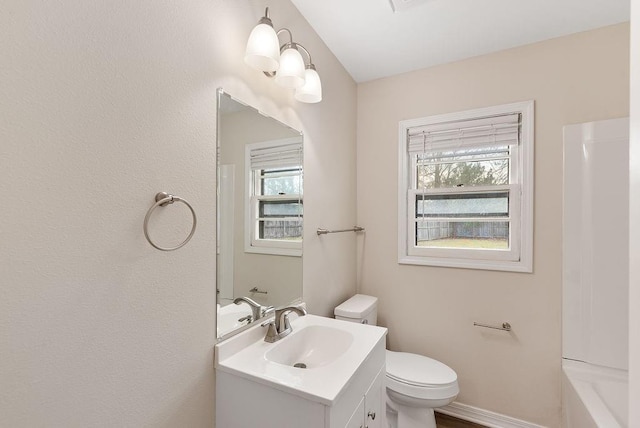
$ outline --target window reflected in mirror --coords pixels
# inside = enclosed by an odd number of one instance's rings
[[[302,144],[298,138],[247,144],[246,149],[245,173],[250,183],[246,201],[247,219],[245,234],[247,237],[245,251],[266,254],[300,256],[302,249],[302,221],[303,217],[302,172]]]

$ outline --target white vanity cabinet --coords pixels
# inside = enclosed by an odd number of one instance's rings
[[[298,394],[282,391],[272,386],[220,371],[216,375],[216,428],[253,428],[257,426],[264,428],[383,428],[382,422],[384,410],[383,395],[383,382],[385,370],[384,361],[384,347],[380,355],[372,355],[370,361],[366,361],[354,375],[349,383],[333,403],[320,402],[316,397],[310,397],[302,393]]]
[[[223,428],[384,428],[384,413],[385,341],[386,329],[307,315],[296,320],[291,335],[274,344],[263,342],[264,329],[251,329],[240,335],[216,345],[216,428]],[[318,333],[319,329],[328,332],[338,329],[349,334],[350,344],[335,358],[327,360],[313,360],[313,355],[297,354],[291,362],[279,363],[281,354],[273,354],[291,348],[290,353],[294,354]],[[313,347],[321,353],[324,346],[337,349],[340,335],[336,335],[334,340],[324,340]],[[310,368],[296,368],[291,363],[307,356]],[[278,343],[286,347],[278,350]],[[299,342],[294,336],[305,339]]]
[[[385,414],[384,391],[384,382],[385,370],[384,367],[378,374],[376,378],[352,415],[345,428],[383,428],[383,419]]]
[[[365,398],[363,397],[355,411],[347,423],[345,428],[364,428],[364,418],[365,406],[364,402]]]

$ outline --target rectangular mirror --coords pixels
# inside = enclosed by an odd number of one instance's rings
[[[217,304],[217,338],[222,340],[235,334],[270,313],[274,307],[300,301],[302,297],[303,162],[303,138],[302,133],[235,99],[220,88],[217,103]]]

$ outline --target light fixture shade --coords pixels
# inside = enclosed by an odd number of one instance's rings
[[[322,87],[320,78],[315,68],[312,67],[305,70],[305,85],[295,90],[295,99],[302,102],[309,103],[316,103],[322,101]]]
[[[280,54],[280,65],[275,78],[275,82],[283,87],[296,88],[303,86],[305,82],[305,66],[301,55],[295,47],[289,47]]]
[[[260,71],[271,72],[278,70],[280,57],[279,44],[277,35],[273,27],[264,23],[260,23],[255,26],[250,35],[247,44],[244,60],[246,64]]]

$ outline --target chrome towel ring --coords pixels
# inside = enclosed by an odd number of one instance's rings
[[[155,197],[156,202],[148,211],[145,217],[143,229],[145,237],[150,244],[155,248],[162,251],[174,251],[186,245],[193,236],[196,228],[197,220],[195,212],[191,205],[185,200],[179,197],[163,192],[159,192]],[[175,247],[161,247],[154,243],[151,239],[148,232],[148,222],[154,210],[159,206],[165,206],[168,204],[173,204],[175,201],[184,203],[189,209],[192,215],[193,223],[191,231],[185,240]]]

